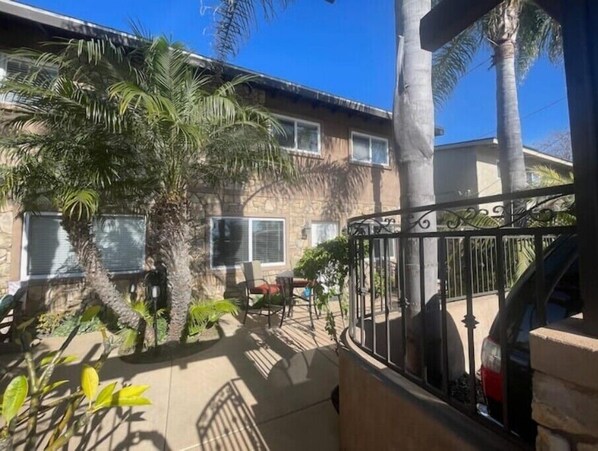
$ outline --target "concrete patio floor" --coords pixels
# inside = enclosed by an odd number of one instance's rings
[[[338,416],[329,399],[331,392],[338,382],[338,362],[330,339],[324,329],[323,319],[316,321],[316,330],[311,330],[306,312],[297,309],[294,317],[286,320],[282,328],[267,329],[266,317],[249,317],[245,326],[238,319],[228,315],[221,320],[223,335],[213,346],[194,355],[163,363],[145,364],[128,364],[113,353],[100,373],[101,387],[113,380],[126,384],[150,384],[147,395],[153,406],[110,410],[100,415],[87,427],[87,436],[74,438],[68,449],[103,450],[194,450],[331,450],[338,449]],[[100,353],[101,339],[96,333],[78,336],[67,353],[80,356],[81,362],[62,369],[55,379],[66,376],[78,383],[80,364],[93,361]],[[40,344],[39,350],[55,349],[63,339],[47,339]],[[49,421],[42,423],[47,428]]]

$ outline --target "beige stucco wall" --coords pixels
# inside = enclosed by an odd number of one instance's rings
[[[465,416],[439,399],[362,352],[344,335],[343,341],[346,345],[341,349],[339,366],[340,404],[340,449],[347,450],[494,450],[519,449],[516,444],[507,440],[488,429],[481,427],[479,423]]]

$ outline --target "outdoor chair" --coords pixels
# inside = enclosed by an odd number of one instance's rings
[[[0,343],[7,342],[12,340],[20,311],[20,303],[27,289],[21,286],[14,295],[8,294],[5,295],[0,298]]]
[[[271,316],[281,311],[280,327],[282,327],[285,315],[287,301],[287,297],[280,285],[269,282],[264,278],[260,261],[243,262],[243,272],[245,279],[245,312],[243,324],[245,324],[249,310],[253,314],[268,316],[268,327],[271,327]]]

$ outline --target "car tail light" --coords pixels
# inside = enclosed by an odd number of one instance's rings
[[[481,359],[482,363],[481,372],[482,385],[485,396],[499,402],[502,401],[502,386],[501,363],[501,350],[499,345],[489,337],[483,340]]]

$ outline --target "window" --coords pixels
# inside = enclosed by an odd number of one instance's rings
[[[320,128],[319,124],[291,118],[278,116],[277,117],[282,130],[276,133],[276,136],[280,146],[293,151],[310,153],[311,154],[320,154]]]
[[[538,184],[540,180],[540,176],[533,170],[530,170],[526,171],[526,179],[528,186],[533,187],[537,187]]]
[[[0,53],[0,81],[6,78],[23,77],[33,73],[34,67],[33,63],[23,58],[15,57]],[[39,81],[55,79],[58,73],[56,68],[52,67],[48,67],[39,71]],[[4,94],[0,96],[0,102],[9,103],[14,102],[15,98],[13,94]]]
[[[366,163],[376,165],[389,165],[389,149],[388,140],[383,138],[379,138],[372,136],[355,132],[352,132],[352,161]]]
[[[76,256],[68,240],[66,232],[60,225],[60,216],[54,214],[26,215],[22,263],[22,278],[46,278],[50,276],[57,276],[80,275],[82,271],[78,264]],[[136,272],[142,270],[145,257],[145,218],[136,216],[104,216],[93,225],[97,244],[100,250],[105,265],[110,272]]]
[[[212,218],[211,229],[211,257],[212,267],[234,267],[245,261],[258,260],[265,264],[284,264],[285,258],[284,220],[279,219],[229,218]]]
[[[338,223],[334,222],[313,222],[311,225],[311,242],[312,246],[316,246],[322,242],[330,240],[338,236]]]

